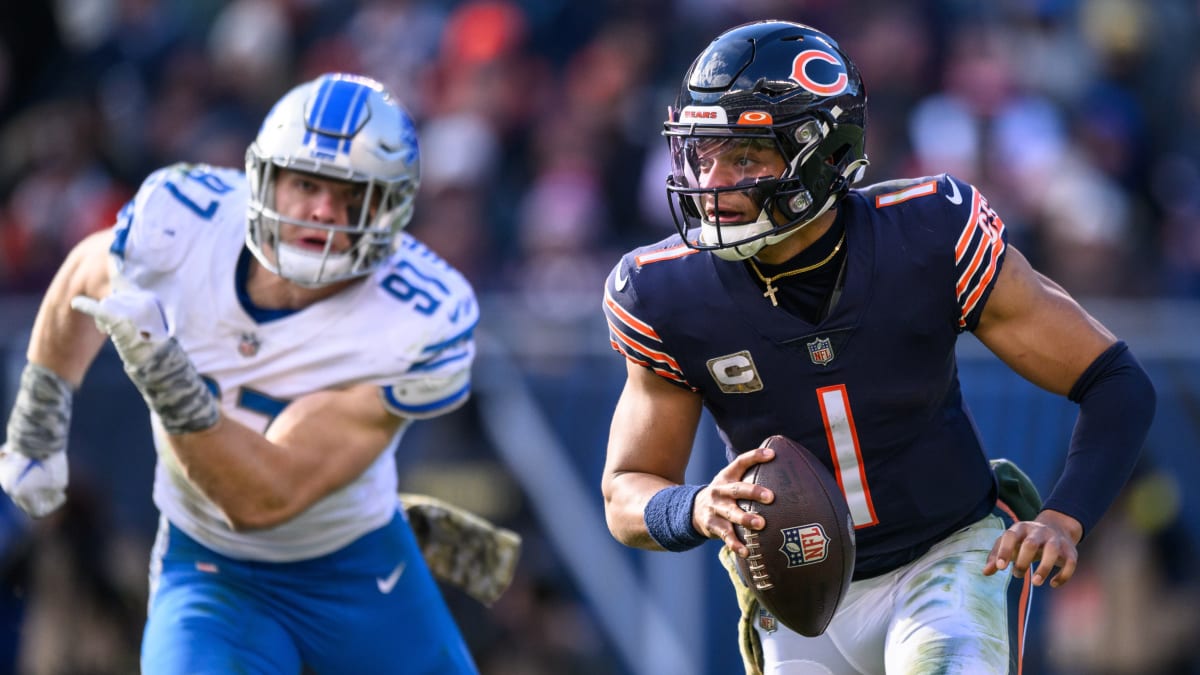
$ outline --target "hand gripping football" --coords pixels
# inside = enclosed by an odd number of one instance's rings
[[[776,434],[761,444],[776,451],[772,461],[754,465],[742,479],[771,489],[776,497],[770,505],[739,499],[740,506],[746,511],[759,513],[767,523],[762,530],[754,531],[738,526],[737,534],[750,551],[748,558],[736,558],[741,575],[762,606],[790,629],[804,636],[816,637],[825,631],[849,585],[854,566],[855,546],[853,522],[841,490],[832,474],[801,444]]]

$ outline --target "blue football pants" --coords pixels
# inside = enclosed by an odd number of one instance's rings
[[[478,672],[464,641],[420,553],[411,529],[400,512],[388,525],[367,534],[338,551],[310,560],[282,563],[236,560],[213,552],[171,525],[159,534],[152,569],[150,606],[141,651],[141,670],[148,675],[253,673],[267,675],[298,675],[303,669],[320,674],[453,674]]]

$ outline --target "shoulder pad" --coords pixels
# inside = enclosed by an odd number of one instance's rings
[[[909,250],[910,256],[925,255],[932,264],[953,265],[954,295],[958,301],[958,330],[973,330],[981,315],[983,307],[1002,266],[1007,245],[1007,234],[1003,222],[977,188],[948,174],[934,176],[885,182],[856,191],[870,207],[892,225],[901,224],[905,237],[920,243]]]
[[[394,413],[409,418],[426,418],[443,414],[456,408],[466,401],[470,390],[470,369],[475,353],[474,332],[479,320],[478,304],[471,284],[456,270],[414,238],[405,234],[397,252],[374,277],[382,292],[408,305],[410,320],[397,324],[396,345],[407,344],[411,365],[406,373],[383,385],[383,400]]]
[[[649,318],[651,311],[647,303],[654,304],[654,287],[664,288],[662,275],[652,272],[640,288],[637,284],[638,279],[648,266],[684,258],[700,252],[687,246],[676,236],[625,254],[610,273],[606,282],[602,307],[608,323],[610,345],[630,361],[647,368],[673,384],[688,389],[693,389],[686,379],[678,363],[665,349],[662,338],[655,329]],[[652,269],[666,271],[669,276],[674,272],[664,266]]]
[[[858,190],[877,209],[892,207],[915,200],[920,200],[920,206],[935,206],[944,208],[959,209],[965,214],[971,206],[974,189],[971,185],[961,181],[946,173],[934,176],[895,180],[878,183]]]
[[[121,210],[116,224],[114,241],[110,250],[124,276],[135,276],[142,272],[160,273],[175,269],[193,247],[196,237],[223,226],[245,226],[244,174],[234,170],[179,163],[158,170],[147,177],[132,200]]]

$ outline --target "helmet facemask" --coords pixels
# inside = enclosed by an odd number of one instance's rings
[[[248,244],[252,251],[269,270],[301,286],[316,287],[369,274],[392,253],[394,237],[402,230],[407,219],[405,212],[411,212],[413,187],[409,185],[390,185],[374,180],[348,182],[363,186],[362,207],[349,209],[345,224],[333,224],[288,217],[278,211],[276,203],[276,189],[279,170],[293,168],[264,159],[251,161],[262,173],[249,180],[251,187]],[[283,241],[280,227],[285,224],[303,228],[313,235],[324,234],[325,246],[321,251],[289,245]],[[351,243],[350,248],[340,252],[332,250],[337,233],[346,233]],[[328,179],[327,175],[304,171],[318,178]]]
[[[829,209],[844,193],[855,173],[866,163],[865,158],[846,167],[845,177],[838,169],[838,162],[831,160],[850,151],[849,147],[837,147],[839,139],[829,133],[830,127],[814,115],[786,125],[701,125],[668,124],[666,131],[672,156],[672,173],[666,182],[673,216],[679,234],[687,240],[689,230],[699,227],[699,238],[688,242],[694,248],[713,251],[720,257],[731,260],[745,259],[795,233]],[[761,162],[761,153],[772,153],[783,168],[779,175],[736,176],[717,185],[702,176],[706,159],[721,151],[728,154],[747,153],[740,163],[750,167]],[[725,223],[709,214],[722,214],[721,200],[724,194],[728,204],[731,194],[742,194],[758,207],[754,220]],[[818,204],[813,193],[827,197]]]

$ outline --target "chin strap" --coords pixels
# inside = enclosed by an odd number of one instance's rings
[[[747,242],[721,248],[713,249],[713,253],[721,259],[733,262],[742,261],[753,257],[765,247],[777,244],[800,231],[829,211],[839,200],[842,195],[832,192],[822,207],[809,219],[788,226],[780,232],[765,235]],[[769,232],[774,226],[765,208],[755,222],[744,225],[732,226],[738,228],[747,228],[748,232],[738,239],[746,239],[762,232]],[[702,224],[700,242],[709,245],[716,245],[720,243],[717,239],[719,227],[706,223]],[[720,231],[728,230],[733,228],[727,227]],[[758,229],[759,233],[752,230]]]

